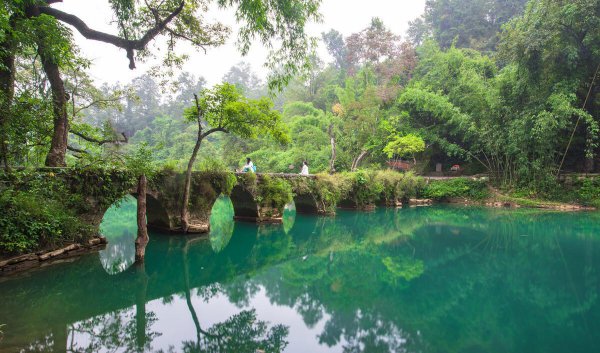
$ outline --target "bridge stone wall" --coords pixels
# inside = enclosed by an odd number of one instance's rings
[[[234,209],[236,220],[247,221],[261,223],[281,223],[285,206],[288,203],[292,201],[293,191],[288,180],[290,175],[239,173],[236,176],[238,181],[230,196]]]
[[[236,220],[263,223],[281,223],[285,205],[288,201],[282,202],[288,197],[295,202],[297,213],[322,214],[330,214],[334,212],[335,204],[327,200],[319,191],[324,189],[316,176],[300,176],[296,174],[244,174],[197,172],[193,176],[190,198],[189,213],[191,226],[189,232],[194,233],[207,233],[210,229],[209,221],[212,208],[218,197],[222,194],[229,195],[233,205]],[[175,232],[181,232],[181,223],[180,219],[182,192],[185,176],[179,173],[164,173],[155,179],[149,186],[147,204],[148,227],[164,231]]]

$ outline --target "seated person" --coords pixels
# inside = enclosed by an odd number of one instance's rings
[[[244,166],[242,170],[243,173],[251,172],[255,172],[256,170],[256,168],[250,158],[248,158],[246,159],[246,163]]]

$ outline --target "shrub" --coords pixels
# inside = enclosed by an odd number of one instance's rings
[[[383,188],[380,199],[385,201],[388,204],[394,204],[398,201],[411,198],[412,197],[416,197],[418,192],[422,189],[425,183],[423,178],[416,176],[413,172],[403,173],[390,170],[381,170],[376,172],[375,177],[375,182],[381,184]]]
[[[273,178],[267,175],[263,175],[260,182],[257,187],[257,201],[259,201],[260,205],[264,207],[271,207],[276,209],[283,210],[284,206],[292,201],[293,197],[291,185],[286,180],[279,178]]]
[[[359,172],[341,173],[339,177],[347,179],[350,186],[346,194],[345,198],[351,201],[357,208],[365,208],[374,205],[379,199],[384,188],[383,184],[375,179],[375,172],[369,171],[357,171]]]
[[[199,171],[208,172],[227,172],[231,170],[225,165],[225,164],[222,160],[218,159],[210,158],[205,158],[200,161],[199,166]]]
[[[255,173],[249,172],[248,173],[238,174],[237,177],[237,182],[246,188],[251,191],[256,189],[256,185],[257,177]]]
[[[579,202],[584,205],[589,206],[600,207],[600,179],[586,179],[581,182],[580,186],[576,192],[576,196]]]
[[[316,179],[314,179],[314,195],[317,197],[317,201],[320,202],[325,210],[330,213],[335,213],[335,208],[340,201],[347,196],[352,186],[350,179],[341,175],[331,175],[323,173],[317,175]]]
[[[85,240],[95,234],[95,228],[83,222],[79,216],[95,208],[106,208],[121,199],[136,182],[135,176],[131,171],[109,168],[84,167],[65,170],[46,170],[37,171],[25,170],[0,174],[0,179],[8,186],[0,191],[0,209],[4,210],[0,223],[0,252],[6,254],[16,254],[59,246],[65,243]]]
[[[424,197],[436,200],[446,200],[451,198],[462,197],[478,201],[484,200],[490,196],[486,181],[482,180],[475,180],[464,178],[433,181],[424,187],[422,194]]]
[[[73,210],[67,208],[62,200],[50,199],[31,191],[19,191],[11,189],[5,189],[0,194],[0,209],[4,210],[0,221],[0,252],[9,255],[23,253],[60,245],[66,242],[82,241],[94,235],[94,229],[80,220]]]

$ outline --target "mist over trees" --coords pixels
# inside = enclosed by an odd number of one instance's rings
[[[426,173],[437,165],[461,164],[468,173],[488,172],[501,184],[528,185],[536,189],[545,189],[561,170],[591,172],[598,169],[598,87],[595,77],[600,58],[599,5],[597,0],[566,2],[543,0],[467,0],[428,0],[423,15],[411,22],[407,35],[392,32],[382,20],[375,17],[360,30],[346,36],[334,28],[322,34],[321,45],[329,51],[331,63],[314,55],[306,57],[312,69],[294,76],[283,91],[271,97],[291,135],[287,145],[269,138],[248,139],[225,135],[208,137],[194,168],[218,168],[232,170],[240,166],[246,157],[252,157],[262,172],[297,172],[303,160],[308,160],[311,172],[342,171],[386,167],[389,161],[403,159],[415,163],[415,170]],[[3,158],[12,165],[37,165],[45,159],[44,151],[51,143],[57,114],[67,115],[70,135],[66,157],[69,164],[98,160],[142,146],[150,147],[154,161],[182,170],[194,145],[195,127],[183,119],[185,109],[194,105],[194,94],[208,87],[201,72],[179,74],[168,88],[159,76],[142,75],[130,83],[96,86],[85,72],[90,64],[79,54],[63,24],[45,16],[25,17],[22,22],[46,31],[50,25],[65,49],[54,54],[60,65],[68,104],[57,113],[52,84],[44,72],[44,60],[26,61],[40,43],[24,38],[14,58],[15,71],[14,90],[5,85],[4,104],[11,107],[3,117]],[[257,99],[269,94],[274,82],[259,79],[249,64],[241,61],[222,77],[248,98]],[[306,4],[304,16],[313,16],[312,4]],[[132,22],[122,27],[123,33],[132,33]],[[124,16],[128,9],[116,6],[117,13]],[[7,11],[18,12],[14,6]]]

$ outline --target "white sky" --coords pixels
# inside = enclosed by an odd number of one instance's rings
[[[321,7],[322,23],[311,24],[306,28],[311,35],[319,37],[321,33],[333,28],[339,31],[345,36],[360,31],[369,25],[372,17],[379,17],[395,33],[404,35],[408,27],[408,22],[420,16],[424,12],[425,0],[323,0]],[[188,51],[190,58],[183,68],[197,76],[203,76],[211,84],[219,83],[232,66],[243,60],[250,63],[254,71],[264,78],[266,71],[262,66],[265,56],[265,50],[255,45],[248,56],[242,57],[235,48],[236,28],[233,12],[226,12],[214,10],[209,14],[208,19],[218,19],[233,28],[233,33],[224,46],[210,49],[205,53]],[[137,62],[137,69],[129,70],[125,52],[105,43],[85,39],[74,30],[76,41],[82,50],[83,55],[93,61],[90,71],[95,80],[99,83],[105,82],[112,83],[119,81],[125,83],[142,74],[151,66],[151,62],[146,64]],[[111,16],[108,0],[64,0],[64,2],[52,6],[78,16],[86,22],[90,28],[117,34],[116,28],[110,24]],[[330,61],[325,50],[321,45],[319,52],[325,61]]]

